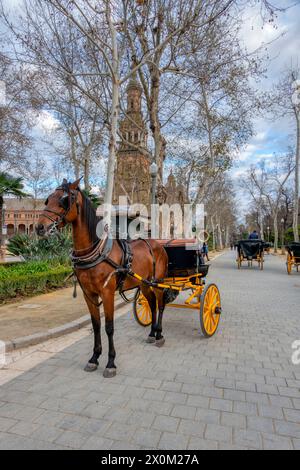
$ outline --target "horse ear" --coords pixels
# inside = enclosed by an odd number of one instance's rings
[[[73,183],[70,184],[70,188],[71,190],[75,190],[79,187],[80,181],[81,181],[83,177],[80,178]]]

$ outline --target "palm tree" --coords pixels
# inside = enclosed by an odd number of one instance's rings
[[[23,190],[22,178],[18,177],[16,178],[4,172],[0,172],[0,252],[1,254],[2,238],[2,230],[4,219],[3,221],[3,216],[4,196],[11,195],[20,198],[28,196]]]

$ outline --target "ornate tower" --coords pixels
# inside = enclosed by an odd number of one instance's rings
[[[150,156],[147,149],[147,143],[148,133],[141,109],[142,89],[134,76],[129,83],[127,89],[127,105],[126,116],[120,123],[120,132],[122,136],[122,140],[119,145],[115,175],[114,196],[114,204],[119,204],[119,196],[126,196],[129,204],[140,203],[149,206],[150,202],[151,179],[149,170],[150,164]]]

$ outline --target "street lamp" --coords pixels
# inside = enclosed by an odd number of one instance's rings
[[[267,227],[268,235],[268,241],[270,244],[270,226]]]
[[[156,191],[157,181],[158,167],[155,161],[154,160],[150,166],[150,174],[152,181],[152,204],[155,204],[156,202]]]
[[[284,229],[285,219],[283,218],[281,219],[282,231],[282,255],[286,254],[285,253],[284,242]]]
[[[151,208],[151,225],[152,225],[151,229],[152,237],[156,239],[156,206],[155,208],[156,202],[157,182],[158,167],[155,161],[154,160],[150,166],[150,174],[152,181],[151,202],[152,207]]]

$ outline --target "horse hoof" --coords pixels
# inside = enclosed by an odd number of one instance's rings
[[[98,366],[97,364],[88,362],[84,369],[84,371],[88,372],[92,372],[96,370],[97,370]]]
[[[158,347],[162,347],[165,343],[165,338],[161,338],[158,340],[156,340],[155,345]]]
[[[146,340],[146,343],[151,344],[155,343],[156,342],[156,338],[151,336],[148,336]]]
[[[116,376],[116,368],[106,368],[103,373],[103,377],[106,378],[111,378]]]

